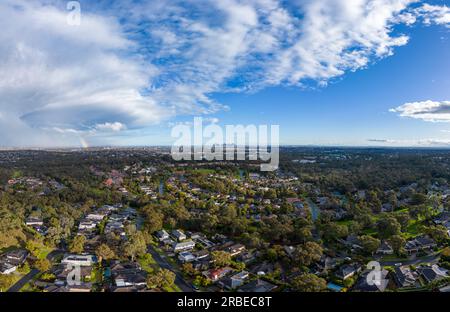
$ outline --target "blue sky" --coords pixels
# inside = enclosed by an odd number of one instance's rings
[[[194,115],[222,125],[233,124],[279,124],[281,144],[318,145],[422,146],[450,146],[450,12],[447,1],[379,0],[315,0],[281,1],[275,0],[157,1],[81,1],[81,25],[67,25],[67,0],[20,1],[4,0],[0,5],[0,57],[4,60],[0,67],[0,130],[5,134],[0,140],[0,146],[70,146],[171,144],[170,130],[174,124],[192,122]]]

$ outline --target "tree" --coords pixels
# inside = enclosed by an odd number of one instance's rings
[[[318,292],[323,291],[326,289],[327,285],[326,281],[323,279],[313,274],[304,274],[294,278],[292,282],[292,285],[295,290],[301,292]]]
[[[131,257],[131,258],[133,262],[136,256],[140,256],[145,254],[147,250],[147,245],[145,241],[145,238],[142,232],[138,231],[137,232],[130,236],[128,240],[124,243],[123,247],[123,251],[126,256]]]
[[[108,260],[112,259],[116,257],[114,252],[108,245],[103,243],[96,248],[95,252],[100,262],[104,259],[104,260]]]
[[[366,252],[372,255],[375,253],[380,246],[381,244],[380,240],[372,237],[373,236],[368,235],[364,235],[358,238],[362,246]]]
[[[34,267],[40,271],[43,272],[48,271],[51,267],[51,262],[47,259],[39,259],[34,263]]]
[[[182,266],[182,271],[186,274],[190,276],[194,275],[196,271],[193,266],[192,263],[184,263]]]
[[[401,229],[401,225],[394,216],[386,216],[385,217],[380,219],[377,223],[377,227],[380,237],[384,238],[388,238],[394,235],[400,234]]]
[[[400,235],[393,235],[389,240],[389,242],[392,247],[394,251],[397,255],[401,255],[403,253],[403,249],[406,242],[406,240]]]
[[[328,241],[329,241],[341,238],[348,236],[348,227],[345,225],[341,225],[334,222],[332,222],[324,226],[322,233],[323,237]]]
[[[211,254],[211,258],[214,264],[214,266],[218,267],[222,267],[230,265],[231,261],[231,257],[230,253],[223,251],[213,251]]]
[[[33,240],[27,240],[26,243],[25,247],[32,255],[36,257],[38,256],[41,244]]]
[[[150,288],[161,288],[170,287],[174,285],[176,275],[172,271],[165,269],[160,269],[160,270],[153,274],[149,274],[147,277],[147,286]]]
[[[447,240],[448,239],[448,235],[447,228],[441,225],[437,225],[439,226],[434,226],[430,227],[427,229],[427,233],[434,239],[439,242],[443,242]]]
[[[323,254],[323,248],[318,244],[314,242],[308,242],[304,244],[297,246],[297,247],[294,253],[294,259],[302,265],[307,266],[311,264],[320,260]]]
[[[162,229],[163,225],[164,215],[156,210],[156,208],[150,205],[147,206],[143,208],[143,209],[145,216],[145,226],[149,233],[153,233],[157,231]]]
[[[411,198],[411,204],[414,205],[421,205],[425,204],[427,200],[427,196],[425,194],[419,193],[414,193]]]
[[[410,220],[410,216],[408,212],[400,212],[395,215],[395,217],[400,224],[401,225],[401,229],[402,231],[406,231]]]
[[[450,247],[446,247],[442,250],[441,255],[442,260],[446,261],[450,261]]]
[[[86,241],[86,237],[83,235],[77,235],[72,241],[69,247],[69,251],[77,254],[82,253],[84,249],[84,245]]]

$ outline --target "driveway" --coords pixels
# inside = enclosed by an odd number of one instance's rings
[[[165,269],[167,269],[175,273],[176,277],[175,278],[175,284],[184,292],[193,292],[191,285],[184,280],[183,276],[180,271],[176,268],[175,268],[165,259],[155,250],[153,246],[149,245],[148,247],[148,251],[152,256],[159,266]]]

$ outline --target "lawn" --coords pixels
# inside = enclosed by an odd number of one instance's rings
[[[48,255],[53,249],[53,248],[45,246],[43,246],[40,250],[37,256],[38,259],[45,259]]]
[[[164,287],[164,291],[169,292],[182,292],[180,288],[175,284],[174,284],[170,287]]]
[[[144,270],[149,273],[151,273],[155,271],[155,270],[159,268],[158,264],[156,262],[150,254],[146,254],[145,256],[139,258],[138,261],[142,268]]]
[[[403,235],[406,239],[412,238],[420,234],[419,230],[420,222],[421,221],[414,220],[410,220],[408,225],[407,230]]]
[[[207,175],[208,174],[215,174],[215,170],[211,169],[202,168],[198,169],[194,169],[193,172]]]
[[[22,276],[21,274],[17,274],[13,273],[6,275],[0,274],[0,292],[3,292],[7,290],[19,280]]]

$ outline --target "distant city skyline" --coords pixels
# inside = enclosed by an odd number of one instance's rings
[[[305,146],[450,147],[450,1],[428,0],[312,0],[290,1],[272,0],[168,1],[80,1],[80,26],[68,24],[69,11],[65,0],[5,0],[0,3],[0,122],[0,147],[62,147],[171,145],[175,139],[170,136],[171,127],[180,123],[191,123],[196,116],[222,126],[230,124],[280,125],[280,144]]]

